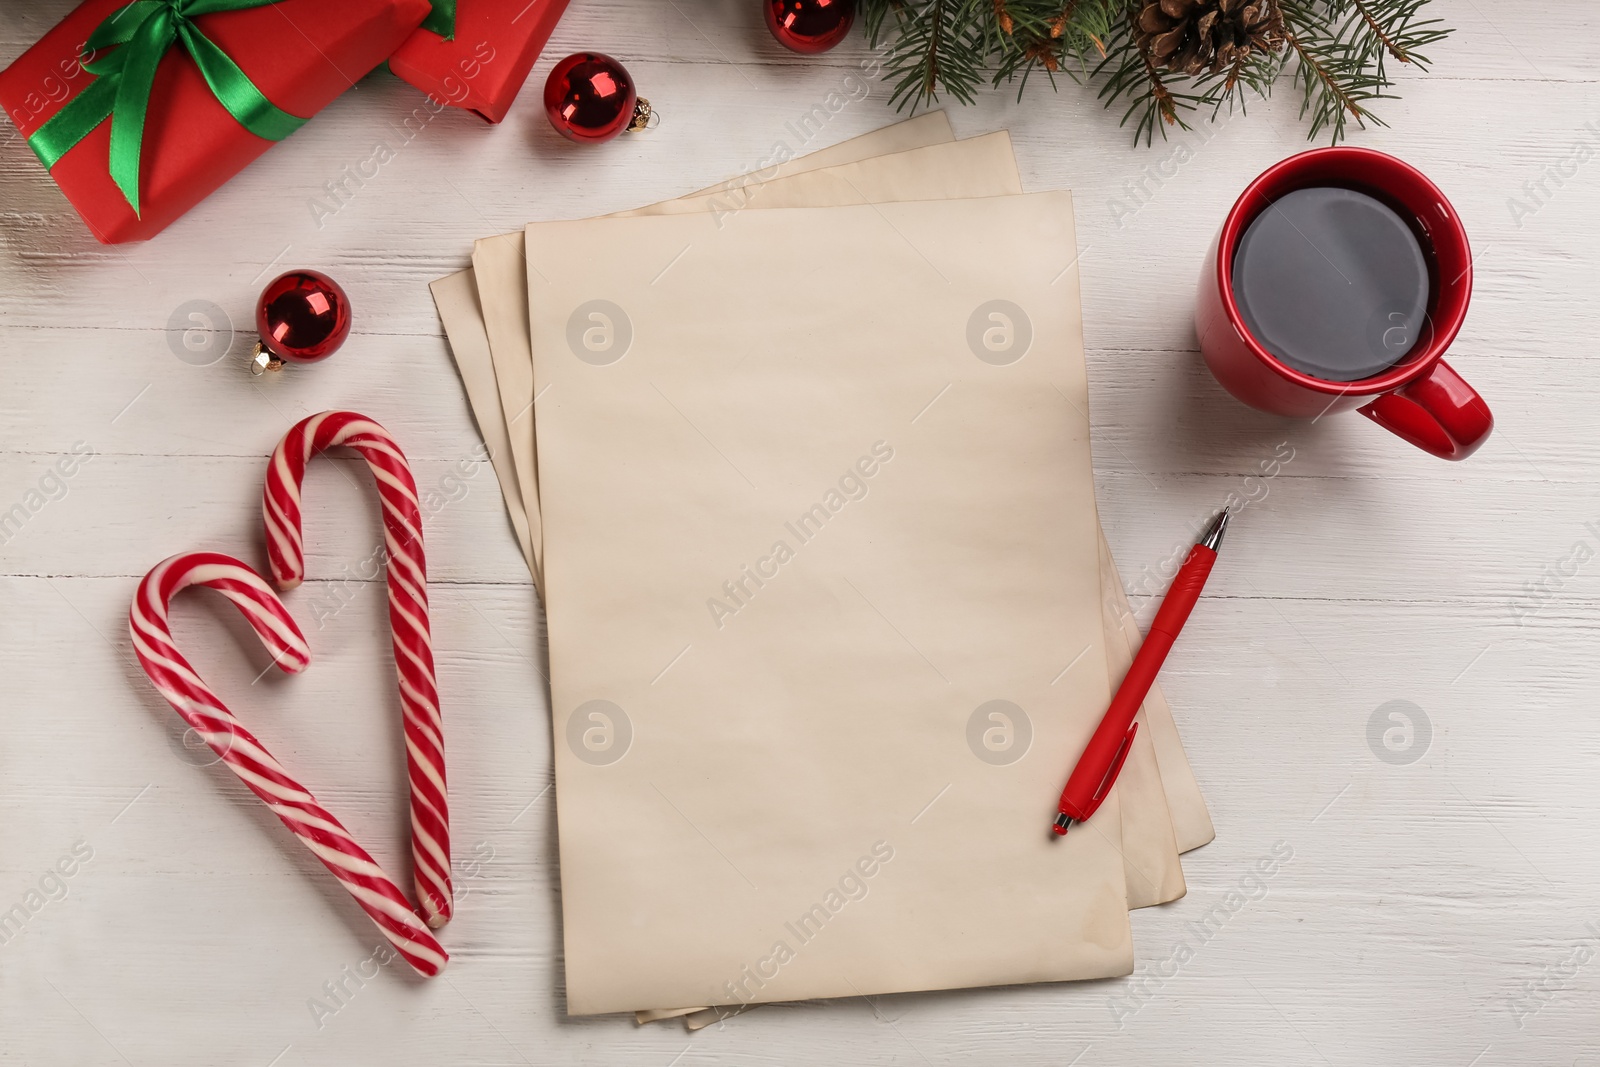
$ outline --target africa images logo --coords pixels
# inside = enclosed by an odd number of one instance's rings
[[[997,299],[985,302],[974,310],[967,323],[966,337],[969,348],[980,361],[996,366],[1007,366],[1020,360],[1028,353],[1033,337],[1031,320],[1021,307],[1010,301]]]
[[[606,366],[618,362],[628,353],[633,337],[632,321],[621,307],[609,300],[597,299],[585,302],[573,311],[567,322],[566,337],[569,348],[578,359],[593,366]]]
[[[568,747],[579,760],[594,766],[605,766],[618,762],[627,752],[634,736],[631,721],[625,711],[611,700],[595,699],[579,705],[568,719],[566,733]]]
[[[1422,759],[1429,749],[1433,733],[1430,719],[1420,706],[1408,700],[1396,699],[1387,702],[1374,709],[1369,717],[1366,730],[1368,746],[1374,756],[1383,762],[1398,766],[1410,765]]]
[[[1030,717],[1019,705],[1007,700],[997,699],[982,704],[971,713],[967,722],[966,735],[969,748],[983,762],[998,766],[1010,765],[1020,760],[1030,748],[1033,734]]]

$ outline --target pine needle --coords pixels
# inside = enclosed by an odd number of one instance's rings
[[[1273,0],[1282,16],[1285,31],[1272,50],[1257,48],[1214,73],[1180,74],[1164,68],[1140,43],[1134,25],[1147,0],[859,0],[864,24],[873,47],[886,49],[885,72],[896,108],[914,111],[948,96],[971,104],[984,83],[1017,82],[1019,101],[1036,69],[1055,87],[1058,72],[1096,89],[1105,106],[1124,105],[1122,123],[1133,127],[1135,140],[1151,143],[1157,130],[1166,138],[1169,126],[1187,130],[1186,115],[1200,108],[1245,112],[1249,97],[1269,98],[1274,84],[1285,75],[1296,86],[1309,138],[1341,142],[1353,126],[1385,125],[1371,110],[1373,102],[1393,98],[1390,62],[1425,72],[1431,63],[1424,51],[1450,35],[1439,19],[1421,17],[1429,0]]]

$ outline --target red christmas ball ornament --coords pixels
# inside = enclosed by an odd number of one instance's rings
[[[600,53],[580,51],[561,60],[548,75],[544,91],[544,104],[551,123],[561,135],[574,142],[593,143],[609,141],[625,131],[632,132],[649,127],[654,113],[648,100],[638,96],[632,77],[618,60]]]
[[[853,24],[856,7],[855,0],[762,0],[766,22],[774,37],[787,48],[798,53],[813,54],[828,51],[845,39]]]
[[[327,275],[311,270],[294,270],[286,273],[273,280],[262,292],[256,310],[256,322],[260,340],[253,355],[251,367],[253,373],[281,369],[284,362],[313,363],[326,358],[340,347],[350,332],[352,319],[349,300],[344,290]]]

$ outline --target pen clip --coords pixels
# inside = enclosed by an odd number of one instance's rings
[[[1124,738],[1104,778],[1091,798],[1087,810],[1079,821],[1085,821],[1095,813],[1111,790],[1131,749],[1132,742],[1137,732],[1139,724],[1135,721]]]

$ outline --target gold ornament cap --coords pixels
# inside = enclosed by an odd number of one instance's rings
[[[253,376],[259,376],[268,371],[275,372],[280,371],[283,366],[283,361],[266,350],[263,344],[259,342],[253,347],[250,363],[250,371]]]
[[[660,124],[661,120],[660,113],[654,110],[649,100],[641,96],[637,98],[632,120],[626,128],[626,132],[636,132],[654,128]]]

